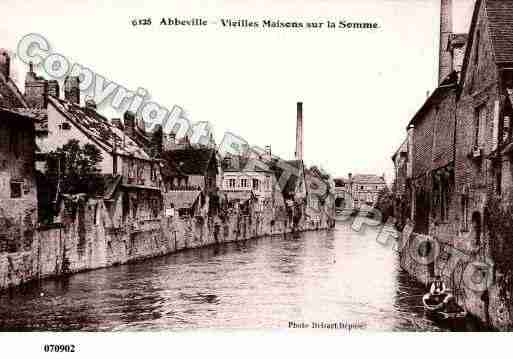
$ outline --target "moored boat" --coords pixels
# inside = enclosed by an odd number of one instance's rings
[[[467,314],[466,310],[462,308],[456,304],[454,298],[450,293],[436,294],[426,293],[422,299],[423,305],[427,313],[434,315],[441,319],[453,319],[464,318]]]

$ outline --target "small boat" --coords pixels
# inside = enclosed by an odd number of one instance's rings
[[[427,293],[423,296],[422,301],[425,309],[427,313],[435,316],[441,319],[454,319],[463,318],[467,316],[467,311],[456,304],[454,298],[450,293],[436,294]]]

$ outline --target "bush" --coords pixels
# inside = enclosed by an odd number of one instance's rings
[[[500,289],[500,296],[509,303],[513,292],[513,198],[513,193],[509,192],[501,196],[494,194],[489,194],[484,214],[488,233],[490,253],[495,264],[495,270],[502,274],[499,285]]]
[[[393,194],[387,186],[380,191],[375,207],[381,213],[383,222],[387,222],[388,218],[393,217],[394,213],[394,198]]]

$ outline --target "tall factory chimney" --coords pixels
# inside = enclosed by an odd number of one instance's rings
[[[449,75],[453,70],[452,66],[453,64],[452,55],[448,48],[449,39],[453,31],[453,4],[452,0],[441,0],[440,11],[440,33],[439,56],[439,86],[448,74]]]
[[[297,102],[297,112],[296,143],[295,156],[296,160],[303,160],[303,103],[301,102]]]

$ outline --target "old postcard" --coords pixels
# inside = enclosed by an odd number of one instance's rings
[[[0,275],[0,341],[15,332],[54,334],[37,342],[36,355],[85,352],[78,332],[125,333],[127,346],[137,335],[207,331],[222,336],[224,331],[259,330],[297,335],[351,336],[379,332],[511,331],[513,321],[513,0],[407,0],[153,1],[2,1],[0,8]]]

